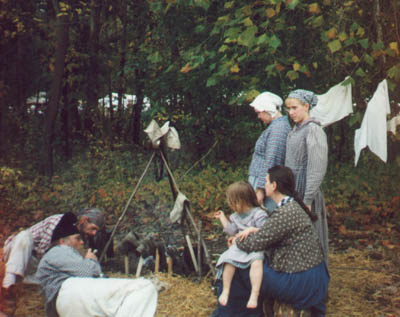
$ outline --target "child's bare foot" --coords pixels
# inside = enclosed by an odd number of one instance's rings
[[[219,303],[223,306],[226,306],[228,301],[229,296],[229,292],[225,292],[223,291],[219,297],[218,299]]]
[[[245,307],[252,309],[253,309],[257,308],[258,302],[258,294],[253,294],[253,292],[250,296],[249,301],[248,299],[247,306]]]

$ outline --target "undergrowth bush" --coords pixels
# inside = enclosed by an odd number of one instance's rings
[[[332,225],[343,225],[349,229],[360,229],[361,226],[380,225],[386,225],[390,223],[400,224],[400,166],[395,161],[391,164],[385,164],[372,154],[366,151],[361,157],[361,159],[355,168],[353,161],[345,164],[336,163],[338,164],[328,166],[328,172],[323,185],[326,201],[327,209],[330,217],[329,222]]]
[[[96,145],[67,162],[50,181],[34,173],[4,166],[0,168],[0,190],[1,208],[11,211],[15,210],[21,215],[31,215],[38,220],[50,214],[76,211],[87,206],[97,206],[109,215],[108,222],[113,225],[122,212],[150,158],[152,152],[139,149],[128,149],[116,146],[112,150]],[[387,226],[389,224],[399,225],[400,221],[400,177],[400,168],[396,163],[384,164],[372,155],[362,155],[358,166],[354,167],[352,162],[345,164],[330,163],[323,185],[331,230],[343,226],[349,229],[354,229],[375,224]],[[223,209],[227,214],[231,212],[225,201],[225,191],[228,185],[236,181],[247,179],[248,161],[239,162],[235,166],[221,161],[206,165],[207,158],[201,168],[194,169],[186,175],[186,168],[178,167],[172,172],[180,190],[190,200],[193,213],[196,218],[206,216],[219,209]],[[140,212],[161,203],[168,212],[173,205],[170,185],[165,171],[162,180],[157,182],[155,178],[154,164],[152,163],[129,208]]]

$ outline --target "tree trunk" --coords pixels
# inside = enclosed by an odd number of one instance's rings
[[[133,107],[132,116],[133,114],[132,130],[132,134],[133,142],[138,145],[140,144],[141,122],[141,114],[143,106],[144,94],[144,84],[142,80],[143,77],[144,79],[144,73],[136,68],[135,72],[135,76],[137,84],[136,87],[135,91],[136,95],[136,102]]]
[[[68,97],[68,87],[65,85],[63,88],[63,105],[61,114],[62,124],[63,137],[64,139],[63,146],[63,150],[65,158],[68,160],[72,158],[72,152],[70,140],[71,136],[71,120],[70,101]]]
[[[50,90],[50,96],[44,124],[44,139],[43,137],[44,145],[43,149],[42,172],[48,176],[52,176],[53,172],[53,149],[54,131],[55,123],[58,111],[58,107],[60,96],[61,85],[64,72],[65,57],[66,55],[68,44],[68,15],[63,15],[56,18],[56,40],[55,65],[54,76]]]
[[[121,9],[120,15],[120,19],[122,23],[122,27],[123,27],[121,40],[120,55],[120,73],[119,77],[118,98],[118,115],[117,126],[118,136],[120,140],[122,136],[126,133],[123,129],[124,115],[125,110],[123,104],[123,98],[126,91],[126,83],[125,72],[124,72],[126,61],[127,39],[127,1],[125,1]]]
[[[99,63],[98,59],[99,43],[100,21],[102,4],[94,0],[91,3],[90,29],[89,42],[89,68],[87,82],[87,88],[86,92],[87,98],[87,102],[86,106],[84,110],[84,127],[86,133],[88,131],[94,134],[93,121],[92,117],[97,110],[98,105],[99,93]]]
[[[374,20],[376,28],[377,38],[377,42],[381,42],[384,43],[383,37],[383,33],[381,21],[381,15],[380,0],[375,0],[374,7],[375,10],[374,15]],[[382,72],[384,68],[383,67],[386,62],[386,58],[385,54],[382,54],[380,58],[380,62],[382,67]]]

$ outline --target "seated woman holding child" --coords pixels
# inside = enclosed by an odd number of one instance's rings
[[[329,282],[329,275],[326,263],[323,256],[322,248],[313,224],[316,218],[298,197],[295,192],[295,181],[293,173],[289,168],[282,166],[277,166],[270,169],[267,174],[265,187],[266,195],[275,201],[278,207],[261,228],[249,228],[231,239],[231,243],[236,244],[238,248],[246,252],[267,251],[270,258],[265,261],[263,267],[263,279],[259,299],[259,303],[255,309],[250,309],[246,307],[251,288],[249,269],[237,269],[232,282],[228,302],[224,306],[220,304],[212,315],[216,317],[227,316],[264,316],[261,303],[264,298],[271,298],[290,305],[295,309],[311,311],[312,316],[325,316],[325,299],[327,295]]]

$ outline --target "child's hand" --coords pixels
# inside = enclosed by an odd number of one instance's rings
[[[214,216],[216,219],[220,219],[221,221],[221,218],[225,218],[225,215],[223,211],[221,210],[217,210],[219,211],[215,212]]]
[[[228,238],[228,247],[230,247],[235,243],[236,237],[237,236],[232,236]]]
[[[239,241],[241,241],[247,238],[249,234],[256,232],[260,231],[259,230],[259,228],[251,227],[248,228],[242,231],[235,235],[241,240]]]

